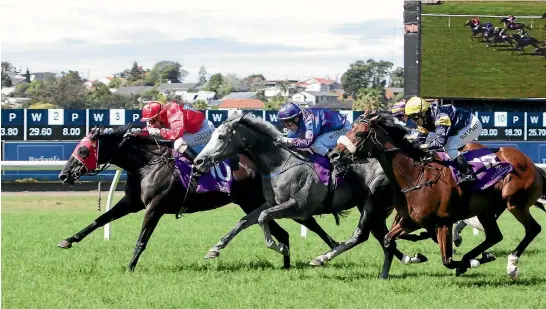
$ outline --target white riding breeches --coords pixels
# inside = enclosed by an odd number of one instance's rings
[[[205,144],[210,140],[211,136],[215,129],[214,124],[205,118],[200,129],[197,133],[186,133],[180,138],[176,140],[174,144],[174,148],[179,152],[183,153],[186,149],[188,147],[192,148],[195,152],[199,153],[203,149]]]
[[[478,118],[472,114],[470,122],[468,125],[457,132],[457,135],[449,137],[444,147],[445,151],[452,161],[459,155],[458,149],[463,147],[467,144],[477,139],[481,133],[482,125]]]
[[[333,131],[320,135],[310,147],[314,152],[323,156],[327,154],[329,150],[336,148],[338,138],[341,136],[346,134],[351,128],[351,123],[348,121],[346,121],[344,126],[342,129]]]

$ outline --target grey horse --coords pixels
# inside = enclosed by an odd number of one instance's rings
[[[349,240],[341,244],[327,253],[312,260],[311,265],[321,265],[366,240],[371,232],[381,245],[387,232],[386,219],[393,211],[392,196],[388,181],[378,162],[374,161],[364,164],[355,164],[346,171],[344,180],[334,189],[334,184],[324,185],[318,176],[313,164],[308,157],[287,147],[273,142],[282,134],[273,125],[251,114],[234,114],[214,131],[210,140],[194,161],[196,170],[203,172],[221,160],[239,153],[244,154],[254,161],[262,177],[263,190],[266,201],[262,206],[242,218],[232,230],[207,252],[206,258],[214,258],[219,256],[219,252],[241,231],[255,224],[259,224],[263,230],[267,247],[285,255],[289,253],[289,248],[283,243],[276,244],[271,236],[267,222],[271,220],[284,218],[305,219],[315,215],[339,213],[357,206],[361,214],[357,229]],[[395,248],[384,249],[385,259],[380,278],[387,278],[394,254],[403,264],[423,263],[428,258],[418,253],[412,257],[407,256]]]

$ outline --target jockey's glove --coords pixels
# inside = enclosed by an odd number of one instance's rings
[[[160,129],[158,128],[148,128],[147,130],[150,135],[156,135],[154,136],[160,135]]]
[[[428,150],[429,148],[429,144],[422,144],[418,147],[423,150]]]
[[[288,142],[288,138],[283,136],[280,136],[276,138],[274,142],[280,144],[287,144]]]

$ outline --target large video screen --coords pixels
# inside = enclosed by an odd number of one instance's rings
[[[526,98],[546,98],[546,1],[442,1],[438,4],[421,4],[421,26],[420,93],[422,97],[439,98],[490,98],[503,99]]]

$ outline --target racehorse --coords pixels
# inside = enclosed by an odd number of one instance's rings
[[[497,33],[495,33],[492,39],[492,41],[489,40],[489,38],[486,38],[487,42],[487,46],[490,46],[492,43],[494,50],[497,46],[497,43],[503,43],[505,42],[509,44],[512,48],[514,47],[514,43],[510,35],[506,34],[500,35]]]
[[[531,28],[526,25],[522,23],[510,22],[507,17],[505,17],[500,19],[500,22],[504,24],[504,28],[508,30],[527,29],[531,30]]]
[[[525,236],[508,258],[507,274],[514,279],[518,277],[517,265],[519,258],[530,243],[540,233],[541,228],[530,213],[529,209],[532,204],[544,210],[544,206],[538,202],[539,197],[546,197],[546,173],[540,169],[522,152],[512,147],[503,147],[499,149],[488,149],[479,144],[470,144],[465,148],[473,151],[466,152],[468,158],[474,153],[488,154],[475,158],[475,166],[481,166],[480,173],[480,182],[465,186],[465,191],[458,187],[450,161],[446,161],[442,153],[430,153],[414,148],[411,142],[404,138],[407,133],[407,129],[395,123],[391,113],[377,112],[361,116],[347,135],[338,139],[338,145],[329,156],[336,168],[364,158],[372,157],[377,158],[390,181],[396,203],[395,207],[401,218],[385,238],[384,245],[389,247],[397,237],[421,227],[436,232],[444,266],[451,269],[456,268],[458,275],[465,272],[469,267],[477,267],[482,262],[474,260],[476,256],[502,240],[502,235],[495,220],[495,213],[506,207],[525,228]],[[475,248],[463,256],[462,261],[453,261],[452,256],[452,242],[451,235],[453,223],[461,219],[477,216],[484,228],[486,236],[485,240]]]
[[[476,36],[481,33],[483,38],[483,33],[485,30],[484,24],[478,24],[478,25],[471,20],[467,20],[464,25],[465,26],[469,26],[472,32],[471,37],[472,41],[473,40],[478,37]]]
[[[264,203],[261,179],[256,173],[256,168],[248,158],[240,156],[232,161],[236,163],[232,168],[226,167],[224,171],[225,178],[233,180],[229,193],[211,190],[205,193],[197,193],[189,192],[179,179],[180,173],[174,165],[179,163],[172,156],[172,147],[157,142],[154,137],[137,137],[129,133],[134,125],[130,124],[111,131],[95,128],[77,145],[72,155],[59,175],[61,182],[71,185],[81,176],[87,174],[95,174],[103,170],[107,164],[113,164],[125,170],[127,174],[124,197],[108,211],[97,218],[89,225],[72,236],[60,242],[58,246],[62,248],[71,248],[73,243],[80,242],[93,231],[107,223],[123,217],[130,213],[135,213],[145,209],[144,219],[133,257],[129,264],[129,271],[134,269],[152,234],[161,217],[165,214],[177,214],[183,206],[186,213],[191,213],[211,210],[233,203],[238,204],[245,213],[249,213]],[[294,220],[318,234],[331,248],[338,245],[318,224],[313,217],[305,220]],[[289,246],[289,234],[275,222],[270,222],[271,233],[280,241]],[[284,255],[284,268],[290,268],[290,255]]]
[[[523,37],[523,38],[518,34],[513,34],[512,37],[515,43],[511,54],[513,54],[517,49],[521,49],[522,54],[526,54],[524,48],[525,47],[529,45],[535,47],[535,54],[539,54],[540,48],[540,43],[536,38],[532,37]]]
[[[286,250],[283,243],[276,244],[270,236],[266,223],[270,220],[284,218],[294,218],[305,219],[317,215],[343,211],[357,206],[361,214],[357,229],[349,241],[343,243],[328,253],[314,259],[310,265],[321,265],[362,242],[367,240],[370,232],[381,243],[388,230],[386,226],[386,219],[393,210],[388,182],[378,163],[356,164],[352,166],[344,178],[334,177],[330,180],[328,160],[324,157],[311,158],[286,146],[275,144],[275,140],[282,135],[273,124],[251,114],[234,114],[216,129],[208,143],[194,161],[196,169],[203,172],[218,162],[237,153],[243,153],[253,160],[263,178],[262,183],[266,201],[264,205],[242,218],[232,230],[209,251],[208,258],[215,258],[239,232],[255,224],[259,224],[263,228],[267,246],[282,254]],[[427,259],[418,253],[412,258],[394,248],[394,255],[404,263],[421,263]],[[381,277],[386,278],[392,261],[392,255],[389,249],[386,254]]]

